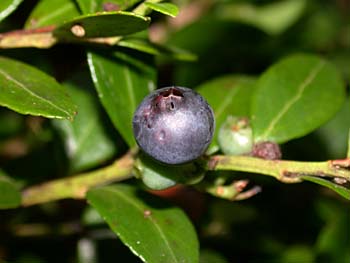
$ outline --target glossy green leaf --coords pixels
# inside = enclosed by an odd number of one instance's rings
[[[136,145],[133,135],[132,126],[132,118],[137,106],[146,95],[155,88],[156,71],[153,65],[152,58],[145,54],[132,52],[128,53],[119,51],[104,54],[95,52],[89,52],[88,57],[88,61],[93,80],[101,101],[111,120],[126,142],[131,146]]]
[[[306,176],[301,176],[301,179],[306,181],[310,181],[314,183],[318,184],[333,190],[343,197],[349,200],[350,200],[350,189],[332,182],[323,178],[313,176],[309,176],[305,175]]]
[[[0,105],[6,107],[23,114],[28,114],[50,118],[61,118],[72,119],[76,112],[76,107],[64,89],[55,79],[41,71],[29,65],[8,58],[0,57]]]
[[[13,12],[19,5],[23,0],[1,0],[0,5],[0,21],[1,21]]]
[[[15,208],[19,206],[21,202],[21,195],[17,187],[10,179],[6,177],[4,173],[0,170],[0,209],[2,209]]]
[[[29,16],[25,23],[25,28],[36,28],[44,26],[61,24],[65,21],[73,18],[81,14],[80,13],[74,1],[75,0],[41,0],[35,7]]]
[[[256,91],[252,101],[252,121],[254,136],[257,141],[273,141],[279,143],[283,143],[289,140],[303,136],[317,128],[331,118],[339,110],[343,103],[345,98],[345,91],[344,84],[339,73],[333,65],[322,59],[313,55],[294,55],[284,59],[270,67],[258,80]]]
[[[214,111],[216,123],[216,127],[213,139],[209,149],[209,153],[217,151],[219,147],[217,143],[217,136],[220,128],[228,115],[231,115],[241,117],[249,116],[250,112],[250,103],[252,95],[254,91],[256,81],[254,77],[235,75],[227,75],[209,81],[196,88],[197,91],[204,96]]]
[[[137,50],[143,52],[153,55],[164,56],[172,59],[184,61],[194,61],[198,58],[197,57],[196,55],[190,52],[183,50],[179,48],[168,46],[170,45],[164,46],[153,43],[145,39],[137,38],[124,38],[118,42],[118,45],[124,47]]]
[[[176,17],[178,15],[179,11],[178,7],[174,4],[170,3],[159,3],[145,2],[145,5],[149,8],[153,10],[161,13],[172,17]]]
[[[145,262],[159,263],[168,262],[174,263],[179,262],[185,262],[192,263],[199,261],[199,246],[195,231],[191,223],[181,209],[165,204],[164,200],[160,200],[132,186],[124,185],[119,185],[103,187],[91,190],[87,194],[87,198],[89,202],[101,215],[107,222],[111,228],[130,249]]]
[[[91,168],[102,163],[112,157],[116,152],[116,147],[111,137],[107,132],[100,109],[96,94],[94,92],[93,85],[89,75],[80,73],[76,75],[73,79],[63,84],[78,107],[78,113],[73,121],[63,120],[54,120],[53,124],[58,130],[64,143],[65,150],[69,160],[70,168],[74,172],[85,169]]]
[[[149,18],[134,14],[135,13],[120,11],[116,11],[112,12],[104,12],[93,14],[81,16],[67,22],[63,24],[54,30],[54,36],[65,39],[67,38],[69,39],[73,38],[77,39],[82,38],[93,38],[117,36],[121,36],[135,33],[144,30],[148,27],[150,20]]]
[[[256,6],[250,3],[231,3],[223,5],[222,7],[218,9],[218,13],[222,19],[223,18],[241,22],[248,24],[253,25],[261,29],[270,34],[278,34],[284,31],[293,24],[300,18],[304,11],[306,6],[306,0],[286,0],[284,1],[278,1],[261,6]]]

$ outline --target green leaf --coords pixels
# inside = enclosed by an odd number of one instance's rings
[[[259,79],[257,85],[257,89],[252,101],[252,123],[254,134],[254,138],[258,141],[273,141],[279,143],[283,143],[289,140],[303,136],[317,128],[331,118],[339,110],[343,103],[345,98],[345,91],[344,84],[340,75],[334,66],[326,61],[314,55],[294,55],[284,59],[270,67]]]
[[[105,54],[93,52],[89,52],[88,57],[88,61],[93,80],[101,101],[111,120],[126,142],[131,146],[137,145],[133,136],[132,125],[132,120],[134,112],[141,101],[147,94],[155,88],[156,73],[153,64],[152,58],[146,54],[131,52],[128,53],[120,51],[116,51]]]
[[[134,13],[122,11],[116,11],[112,12],[104,12],[100,13],[81,16],[67,22],[63,24],[54,30],[54,35],[59,38],[67,39],[96,38],[102,37],[121,36],[126,35],[138,32],[144,30],[148,27],[150,20],[149,18],[134,14]]]
[[[99,11],[103,11],[102,8],[102,4],[103,0],[79,0],[75,1],[77,2],[83,14],[89,14],[94,13]]]
[[[348,140],[347,155],[346,154],[347,158],[350,158],[350,130],[349,128],[348,135]]]
[[[58,130],[64,142],[65,150],[69,160],[71,171],[75,172],[93,167],[100,164],[109,159],[116,153],[116,148],[112,138],[109,135],[106,129],[103,117],[101,113],[97,96],[93,93],[94,89],[89,75],[82,73],[74,75],[74,78],[63,84],[69,91],[71,97],[78,107],[79,110],[73,122],[66,120],[54,120],[53,123]]]
[[[25,28],[29,29],[30,28],[36,28],[51,25],[56,25],[60,24],[69,19],[71,19],[81,14],[80,13],[75,4],[73,0],[41,0],[35,7],[29,16],[25,23]]]
[[[121,185],[109,186],[103,187],[91,190],[87,193],[87,198],[89,202],[101,215],[107,222],[111,228],[130,249],[145,262],[170,262],[174,263],[179,262],[199,262],[199,246],[195,231],[189,220],[183,212],[178,208],[168,205],[162,200],[156,198],[131,186]]]
[[[270,34],[278,34],[283,32],[293,24],[300,18],[304,11],[306,6],[306,0],[287,0],[285,1],[279,1],[272,3],[267,4],[264,6],[256,6],[250,3],[232,3],[223,5],[222,7],[218,9],[218,13],[222,19],[223,18],[241,22],[255,26],[266,32]]]
[[[2,209],[15,208],[19,206],[21,202],[21,195],[15,184],[0,170],[0,209]]]
[[[108,1],[98,0],[77,0],[77,2],[83,14],[89,14],[104,11],[110,11],[125,10],[130,7],[139,2],[139,0],[112,0]]]
[[[1,0],[0,5],[0,21],[1,21],[9,15],[14,11],[16,10],[16,9],[23,0]]]
[[[161,13],[172,17],[176,17],[178,15],[179,11],[178,7],[175,5],[171,3],[159,3],[145,2],[145,5],[149,8],[153,10]]]
[[[124,38],[118,42],[119,47],[120,46],[125,47],[143,52],[153,55],[157,55],[160,56],[160,55],[174,59],[184,61],[195,61],[198,57],[192,53],[188,51],[183,50],[179,48],[169,46],[169,45],[165,46],[153,43],[145,39],[137,38]]]
[[[76,112],[76,107],[67,94],[65,90],[61,85],[57,83],[55,79],[41,71],[29,65],[8,58],[0,57],[0,105],[6,107],[23,114],[28,114],[50,118],[61,118],[72,119]]]
[[[349,200],[350,200],[350,189],[334,183],[328,180],[318,177],[313,176],[309,176],[305,175],[306,176],[301,176],[301,179],[306,181],[310,181],[317,184],[324,186],[336,192],[343,197]]]
[[[204,96],[214,111],[216,123],[216,127],[213,139],[209,149],[209,153],[213,153],[219,149],[217,141],[217,136],[220,128],[228,115],[231,115],[241,117],[249,116],[250,112],[251,97],[254,92],[255,85],[256,83],[255,78],[247,76],[233,75],[228,75],[226,76],[218,77],[203,84],[196,88],[197,91]]]

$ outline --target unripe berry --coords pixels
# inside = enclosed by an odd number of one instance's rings
[[[249,124],[248,118],[241,118],[229,116],[221,126],[218,135],[218,143],[223,153],[227,155],[238,155],[247,154],[251,152],[253,148],[253,136],[252,129]]]

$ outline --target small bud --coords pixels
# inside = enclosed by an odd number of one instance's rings
[[[249,124],[249,120],[246,118],[241,118],[230,116],[228,116],[225,122],[221,125],[218,136],[218,142],[221,149],[224,154],[229,155],[241,155],[245,154],[250,153],[253,147],[253,136],[252,129]]]
[[[264,142],[260,142],[255,144],[253,148],[252,155],[252,156],[264,159],[271,160],[277,160],[281,159],[282,155],[280,148],[278,144],[273,142],[266,141]]]

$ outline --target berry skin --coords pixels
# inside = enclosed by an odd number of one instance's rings
[[[182,87],[173,86],[156,90],[146,96],[134,113],[133,122],[133,130],[136,141],[142,150],[155,159],[166,164],[180,164],[192,161],[204,154],[212,139],[214,131],[215,123],[213,112],[211,108],[201,95],[190,89]]]

